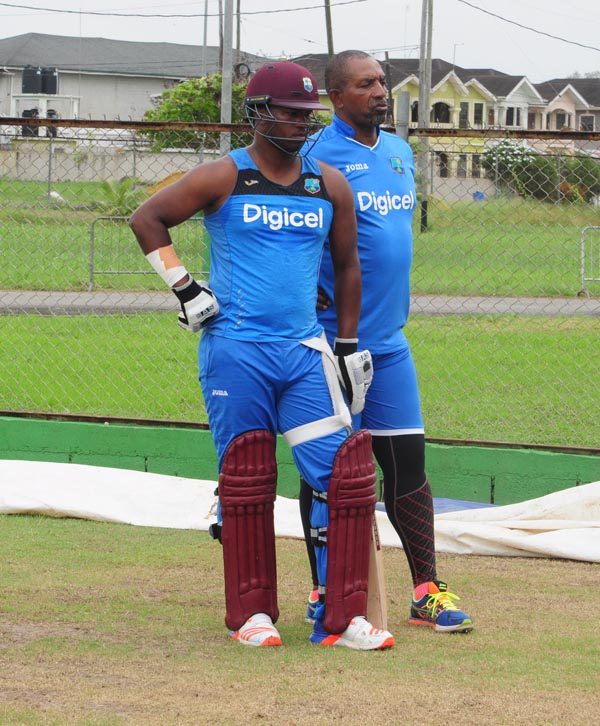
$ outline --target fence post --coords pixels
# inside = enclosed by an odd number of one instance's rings
[[[47,186],[47,194],[49,198],[52,190],[52,168],[53,146],[52,137],[50,135],[48,145],[48,163]]]
[[[430,151],[429,136],[421,137],[422,143],[422,148],[419,154],[418,164],[419,176],[419,184],[421,196],[421,201],[420,228],[421,232],[426,232],[428,228],[428,201],[430,181],[428,176],[431,174]]]

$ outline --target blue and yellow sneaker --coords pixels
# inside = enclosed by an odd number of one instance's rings
[[[318,589],[314,588],[310,594],[307,601],[307,611],[305,617],[305,621],[309,623],[314,624],[315,620],[315,616],[316,608],[319,602],[319,594]]]
[[[438,632],[470,632],[474,626],[472,619],[455,605],[453,601],[461,599],[448,591],[446,583],[436,580],[423,583],[415,588],[408,623],[415,625],[425,625],[433,628]]]

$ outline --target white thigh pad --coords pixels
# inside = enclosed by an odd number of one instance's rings
[[[335,367],[333,353],[324,335],[319,338],[313,338],[300,342],[308,347],[320,351],[325,376],[332,401],[334,415],[302,425],[283,433],[284,438],[291,447],[338,431],[342,429],[352,427],[352,419],[341,389]]]

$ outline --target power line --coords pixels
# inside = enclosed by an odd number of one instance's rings
[[[464,0],[457,0],[457,1],[474,9],[508,23],[535,33],[547,37],[584,48],[600,52],[600,48],[580,43],[576,41],[569,40],[565,38],[547,33],[504,17],[484,9]]]
[[[174,13],[160,14],[148,14],[134,13],[112,12],[89,11],[83,10],[67,10],[10,3],[0,2],[0,6],[21,9],[60,14],[87,15],[106,17],[125,17],[148,18],[192,18],[205,17],[205,13],[179,14]],[[240,15],[258,15],[287,12],[292,12],[316,9],[323,9],[322,5],[304,6],[304,7],[270,10],[241,12]],[[339,6],[366,2],[366,0],[342,0],[338,2],[331,3],[331,6]],[[220,13],[208,13],[207,17],[218,17]]]

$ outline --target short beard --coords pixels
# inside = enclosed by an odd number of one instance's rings
[[[388,114],[387,110],[386,112],[373,112],[370,117],[372,121],[372,125],[376,127],[381,126],[386,121]]]

